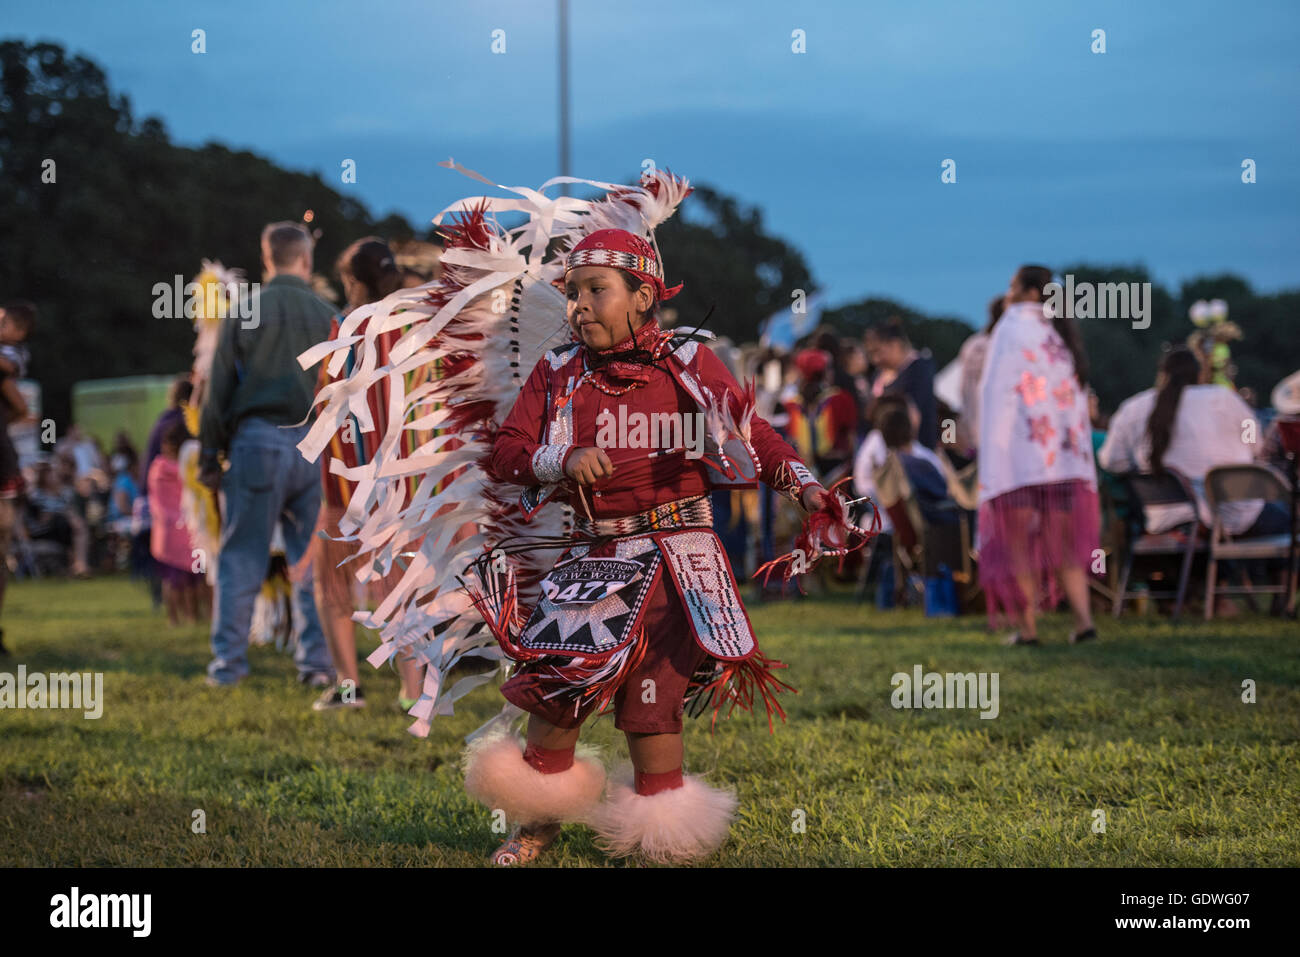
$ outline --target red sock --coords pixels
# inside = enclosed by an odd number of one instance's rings
[[[535,769],[544,774],[560,773],[569,769],[574,764],[575,756],[575,747],[564,749],[549,749],[530,743],[526,748],[523,754],[523,759]]]
[[[682,787],[683,783],[682,771],[680,767],[671,771],[658,773],[652,773],[637,771],[635,775],[635,785],[637,794],[645,796],[651,795],[664,791]]]

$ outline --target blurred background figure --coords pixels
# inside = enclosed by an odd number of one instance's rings
[[[1006,308],[991,336],[981,384],[979,424],[979,573],[989,610],[990,626],[1002,615],[1019,624],[1007,644],[1038,645],[1036,617],[1039,605],[1056,606],[1058,580],[1076,620],[1070,643],[1097,638],[1090,611],[1088,571],[1099,544],[1099,507],[1087,404],[1088,363],[1072,319],[1063,314],[1048,321],[1042,303],[1044,286],[1051,281],[1051,271],[1041,266],[1022,266],[1012,277],[1005,298]]]
[[[183,419],[172,423],[160,440],[159,451],[150,465],[147,481],[151,515],[150,548],[161,586],[164,605],[170,623],[174,626],[184,621],[196,623],[202,620],[210,604],[205,576],[195,571],[196,551],[182,511],[182,480],[178,462],[181,447],[192,437]]]
[[[1261,444],[1243,441],[1243,431],[1256,422],[1255,413],[1232,388],[1219,384],[1202,384],[1204,369],[1199,357],[1187,347],[1175,347],[1162,358],[1155,388],[1145,390],[1122,403],[1110,420],[1106,439],[1098,454],[1099,464],[1110,472],[1148,471],[1158,474],[1172,468],[1189,481],[1197,505],[1194,512],[1191,505],[1154,505],[1146,509],[1147,531],[1158,534],[1198,518],[1207,528],[1215,520],[1205,499],[1204,482],[1207,471],[1218,465],[1250,464]],[[1232,536],[1282,535],[1290,518],[1285,509],[1256,499],[1223,504],[1220,509],[1225,531]]]
[[[1005,308],[1004,297],[1000,294],[991,300],[987,309],[988,319],[983,329],[969,337],[962,345],[958,358],[961,369],[960,389],[961,411],[956,430],[958,449],[968,456],[973,456],[978,445],[980,385],[991,335]]]
[[[248,674],[247,648],[255,600],[266,575],[272,540],[277,524],[282,528],[289,565],[299,567],[318,522],[321,490],[319,468],[305,460],[296,447],[309,430],[318,369],[302,369],[296,357],[329,337],[335,311],[311,291],[313,240],[300,224],[281,222],[268,225],[261,234],[263,265],[270,278],[257,295],[255,323],[232,314],[222,319],[200,426],[202,476],[206,485],[224,488],[225,496],[211,639],[214,658],[208,667],[208,685],[229,687]],[[299,680],[314,687],[328,687],[334,677],[318,615],[309,565],[293,590],[293,624]],[[223,477],[219,459],[223,453],[231,466]]]
[[[17,381],[26,376],[30,356],[25,343],[36,320],[36,306],[28,301],[17,301],[0,308],[0,561],[5,561],[0,567],[0,614],[2,614],[8,571],[7,559],[18,517],[19,500],[24,489],[24,480],[17,451],[9,435],[10,424],[31,419],[27,404],[17,387]],[[0,657],[8,653],[4,643],[4,631],[0,627]]]
[[[919,351],[912,346],[900,319],[895,317],[873,327],[865,340],[868,355],[876,373],[871,385],[871,391],[874,399],[886,394],[906,395],[921,415],[916,440],[932,451],[938,444],[937,404],[934,392],[935,365],[928,349]]]
[[[83,433],[79,426],[74,422],[69,428],[66,434],[56,447],[56,451],[69,455],[75,467],[75,479],[79,480],[97,472],[103,475],[107,474],[108,463],[98,439]]]
[[[349,563],[357,554],[357,542],[338,540],[340,525],[356,484],[329,472],[330,459],[337,458],[351,469],[370,461],[387,429],[387,401],[373,392],[367,397],[375,428],[364,434],[355,418],[351,421],[350,443],[335,435],[327,453],[320,461],[323,500],[317,534],[312,542],[316,601],[322,615],[322,625],[337,679],[312,706],[316,710],[330,710],[342,707],[365,707],[366,701],[359,681],[354,620],[351,616],[358,607],[354,566]],[[374,236],[354,241],[339,257],[335,270],[344,287],[347,303],[345,316],[361,305],[380,300],[404,286],[404,277],[389,246]],[[400,337],[400,327],[384,338],[382,348],[387,348]],[[355,354],[351,352],[340,375],[346,377],[351,371]],[[369,591],[381,598],[388,582],[378,582]],[[329,338],[337,339],[339,323],[335,320]],[[327,371],[322,367],[321,385],[330,380]],[[401,575],[396,567],[389,577]]]
[[[797,374],[794,393],[784,403],[788,418],[785,429],[792,443],[805,462],[813,465],[820,480],[828,486],[847,472],[856,445],[858,417],[857,405],[852,393],[836,383],[832,355],[823,349],[803,349],[794,356],[794,364]]]
[[[149,433],[141,466],[139,479],[142,496],[142,527],[147,533],[152,526],[152,506],[148,478],[151,466],[160,453],[163,437],[178,423],[183,424],[187,423],[186,410],[194,391],[191,373],[187,372],[177,377],[169,390],[167,407],[160,413]],[[154,558],[151,553],[145,572],[155,609],[163,606],[163,577],[155,566]]]
[[[89,525],[77,502],[77,493],[67,479],[70,469],[60,469],[45,461],[34,467],[35,481],[27,496],[27,506],[24,523],[26,536],[33,541],[46,541],[57,544],[62,549],[66,567],[70,567],[73,577],[82,578],[89,577]]]

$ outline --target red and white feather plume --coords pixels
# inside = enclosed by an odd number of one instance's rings
[[[414,734],[427,735],[432,717],[453,713],[454,703],[471,689],[492,680],[493,673],[469,675],[447,688],[445,677],[462,658],[506,659],[459,579],[469,565],[501,543],[523,536],[554,540],[567,536],[572,516],[566,505],[543,508],[526,526],[517,506],[520,487],[497,482],[483,468],[495,435],[530,372],[548,349],[571,342],[563,295],[552,283],[563,276],[563,253],[595,229],[621,228],[652,239],[654,228],[670,217],[691,189],[686,180],[655,169],[636,187],[564,177],[552,178],[537,189],[497,186],[511,197],[477,196],[461,200],[434,217],[446,239],[442,278],[354,310],[343,322],[337,339],[322,343],[298,357],[304,369],[324,360],[332,377],[341,374],[351,353],[352,372],[322,387],[316,398],[317,419],[298,449],[314,462],[353,415],[364,433],[376,429],[367,404],[367,393],[387,381],[389,400],[383,437],[371,462],[351,469],[333,458],[329,470],[357,483],[339,530],[342,539],[359,542],[358,581],[382,579],[395,566],[402,572],[397,584],[373,612],[358,611],[353,618],[380,633],[381,645],[369,659],[375,667],[396,656],[414,655],[428,666],[422,695],[412,709]],[[516,587],[504,612],[523,624],[539,596],[539,581],[554,560],[554,551],[515,551],[505,559]],[[595,200],[547,196],[545,191],[561,183],[583,184],[605,192]],[[440,371],[406,392],[407,374],[435,363]],[[405,329],[381,363],[377,337],[396,329]],[[523,224],[505,229],[495,219],[501,213],[525,216]],[[449,160],[442,164],[489,185],[492,181]],[[424,440],[411,452],[408,432]]]

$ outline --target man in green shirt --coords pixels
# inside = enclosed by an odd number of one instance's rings
[[[223,318],[200,422],[201,480],[225,491],[211,639],[214,657],[207,670],[210,686],[231,686],[248,674],[247,647],[254,602],[264,580],[275,526],[281,524],[289,565],[296,566],[305,553],[317,523],[321,492],[319,467],[305,460],[296,447],[305,436],[317,382],[317,366],[302,370],[296,356],[329,337],[335,310],[311,292],[312,238],[299,224],[274,222],[262,231],[262,258],[270,282],[252,296],[246,316],[233,315]],[[333,682],[333,672],[309,576],[294,586],[292,615],[296,641],[295,661],[301,681],[319,687]],[[218,456],[228,459],[229,469],[222,474]]]

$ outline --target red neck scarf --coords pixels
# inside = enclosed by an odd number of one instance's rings
[[[599,381],[609,385],[636,383],[643,385],[650,381],[650,365],[662,352],[662,345],[671,335],[660,328],[656,319],[650,319],[630,337],[608,349],[596,350],[584,346],[586,363],[593,381]]]

